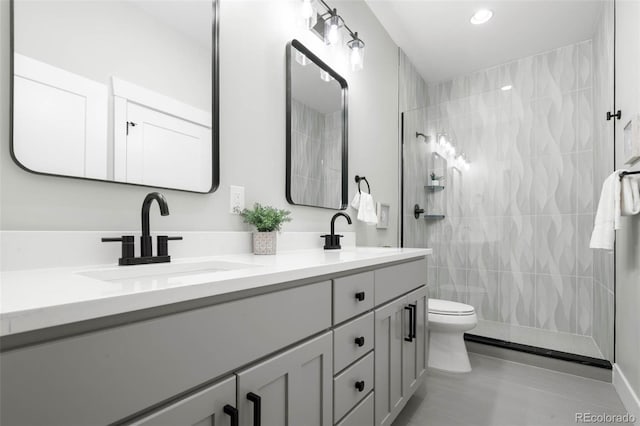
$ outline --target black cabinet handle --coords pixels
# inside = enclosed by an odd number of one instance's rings
[[[230,416],[230,425],[233,426],[239,426],[239,419],[238,410],[234,407],[228,404],[223,407],[223,409],[224,413]]]
[[[249,392],[247,395],[247,399],[253,403],[254,405],[253,426],[261,426],[261,397],[253,392]]]
[[[412,324],[412,328],[411,332],[412,338],[417,339],[417,304],[408,304],[410,305],[408,306],[412,308],[412,313],[413,319]]]
[[[357,292],[355,295],[356,300],[360,301],[364,301],[365,299],[365,292]]]
[[[409,329],[408,336],[403,339],[408,342],[412,342],[413,340],[413,324],[414,320],[413,311],[414,311],[413,306],[415,305],[408,305],[410,306],[405,306],[404,309],[409,311]]]
[[[362,392],[364,390],[365,386],[365,382],[363,381],[357,381],[355,384],[355,388],[360,392]]]
[[[355,338],[355,344],[361,347],[365,344],[365,340],[364,336],[359,337]]]

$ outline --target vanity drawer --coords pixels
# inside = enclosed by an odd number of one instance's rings
[[[371,392],[363,401],[358,404],[354,410],[350,413],[339,423],[335,426],[365,426],[374,425],[374,392]]]
[[[427,264],[426,258],[375,270],[375,305],[377,306],[391,300],[416,288],[427,284]]]
[[[331,283],[327,281],[228,302],[127,325],[4,352],[0,356],[2,370],[0,424],[8,426],[33,424],[62,425],[86,425],[109,424],[166,400],[321,331],[331,327]]]
[[[373,389],[373,381],[374,355],[371,351],[367,356],[362,359],[339,375],[334,378],[334,423],[339,420]],[[356,386],[364,381],[364,386],[359,390]]]
[[[333,323],[337,324],[357,315],[373,308],[374,304],[374,272],[367,272],[339,278],[333,280],[333,306],[334,312]]]
[[[372,312],[360,318],[351,321],[335,329],[333,333],[334,346],[334,374],[345,368],[351,363],[373,349],[374,335],[374,314]],[[363,339],[364,343],[360,342],[356,342],[356,339]]]

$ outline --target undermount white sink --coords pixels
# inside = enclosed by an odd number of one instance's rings
[[[82,271],[77,272],[77,274],[103,281],[119,281],[143,278],[159,278],[163,279],[189,276],[242,269],[251,268],[255,267],[256,265],[222,261],[202,261],[204,262],[176,263],[169,263],[115,267]]]

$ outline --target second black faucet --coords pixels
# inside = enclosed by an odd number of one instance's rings
[[[335,222],[337,218],[341,216],[346,218],[348,224],[353,224],[350,216],[342,212],[338,212],[332,217],[331,222],[331,233],[326,235],[322,235],[321,237],[325,238],[325,242],[324,249],[329,250],[341,249],[340,239],[344,235],[335,235]]]

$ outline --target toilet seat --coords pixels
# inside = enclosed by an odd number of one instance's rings
[[[428,310],[429,314],[433,314],[449,316],[470,316],[476,314],[473,306],[457,302],[450,301],[438,299],[428,299]]]

